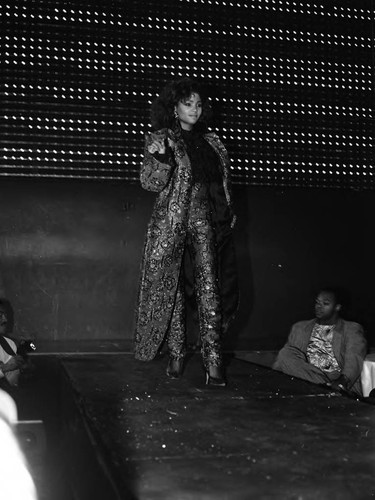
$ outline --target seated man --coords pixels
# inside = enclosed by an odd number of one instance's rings
[[[273,368],[292,376],[318,384],[327,384],[336,390],[345,391],[351,391],[358,395],[362,395],[360,379],[363,363],[367,350],[367,345],[362,326],[357,323],[343,320],[340,316],[341,302],[336,291],[332,289],[322,289],[317,296],[315,304],[315,319],[299,322],[293,325],[286,343],[279,353],[274,364]]]
[[[21,356],[17,355],[17,347],[15,342],[9,338],[5,336],[8,328],[8,316],[5,302],[0,300],[0,385],[2,385],[5,380],[5,383],[14,386],[18,385],[20,370],[25,364],[25,359]]]

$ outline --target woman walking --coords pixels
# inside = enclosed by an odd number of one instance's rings
[[[207,131],[207,121],[210,111],[209,102],[200,84],[186,77],[167,84],[151,107],[151,120],[155,132],[146,135],[145,151],[140,177],[142,188],[158,193],[147,232],[142,265],[142,271],[136,319],[135,358],[146,361],[153,359],[165,340],[169,353],[167,376],[177,379],[182,373],[186,349],[185,304],[185,277],[184,261],[188,261],[194,275],[194,289],[198,312],[201,348],[206,384],[226,385],[222,354],[222,339],[237,308],[238,302],[238,292],[232,230],[235,221],[229,189],[229,161],[226,149],[216,134]]]

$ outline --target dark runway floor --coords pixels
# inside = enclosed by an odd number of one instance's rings
[[[166,358],[161,357],[150,363],[136,362],[130,354],[111,355],[85,355],[62,358],[64,377],[62,398],[63,440],[66,448],[64,454],[76,493],[80,498],[180,500],[294,499],[303,500],[366,499],[375,497],[375,406],[348,398],[249,362],[230,358],[227,371],[229,383],[226,388],[205,386],[199,354],[195,354],[188,360],[182,380],[170,380],[165,376]]]

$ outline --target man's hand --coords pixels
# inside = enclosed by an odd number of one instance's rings
[[[165,154],[166,150],[166,144],[164,139],[158,139],[160,140],[154,139],[152,143],[148,146],[148,151],[152,154],[156,152],[162,155]]]
[[[6,363],[2,363],[0,367],[0,368],[4,374],[5,373],[20,369],[24,364],[25,362],[23,357],[18,355],[14,356],[12,356],[10,360]]]
[[[332,380],[328,385],[333,389],[342,392],[348,392],[348,388],[347,386],[348,382],[346,378],[342,375],[340,375],[336,380]]]

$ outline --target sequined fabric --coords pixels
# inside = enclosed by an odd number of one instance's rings
[[[332,346],[334,330],[334,325],[321,325],[316,323],[312,331],[310,340],[307,348],[306,355],[309,362],[323,371],[328,372],[341,372],[340,367],[337,360],[334,355]]]
[[[196,182],[193,186],[186,234],[185,251],[189,253],[190,260],[194,271],[194,286],[197,304],[200,330],[202,359],[205,366],[220,366],[222,362],[221,342],[222,332],[222,316],[221,297],[219,292],[216,241],[213,222],[212,223],[208,194],[208,185]],[[184,271],[181,267],[180,283],[178,288],[175,306],[170,327],[167,333],[167,342],[170,356],[176,359],[183,357],[185,353],[185,305],[183,284],[184,280]]]
[[[176,136],[173,131],[164,129],[155,134],[159,137],[167,140],[173,157],[169,163],[162,163],[146,150],[153,138],[146,135],[144,160],[141,169],[140,178],[143,189],[159,192],[147,230],[143,257],[137,309],[136,313],[135,354],[136,358],[144,361],[153,359],[165,338],[170,349],[178,358],[184,350],[184,308],[182,266],[182,260],[186,247],[196,256],[195,265],[195,288],[198,299],[203,358],[206,363],[219,364],[220,360],[220,339],[222,331],[226,329],[237,307],[238,299],[238,290],[236,280],[236,271],[230,229],[216,234],[216,239],[211,237],[213,231],[210,208],[203,200],[198,183],[193,183],[190,162],[183,139]],[[231,221],[230,226],[233,227],[235,219],[233,215],[228,178],[229,160],[226,150],[216,134],[210,133],[203,136],[219,157],[223,186]],[[223,294],[228,298],[225,307],[221,308]]]

